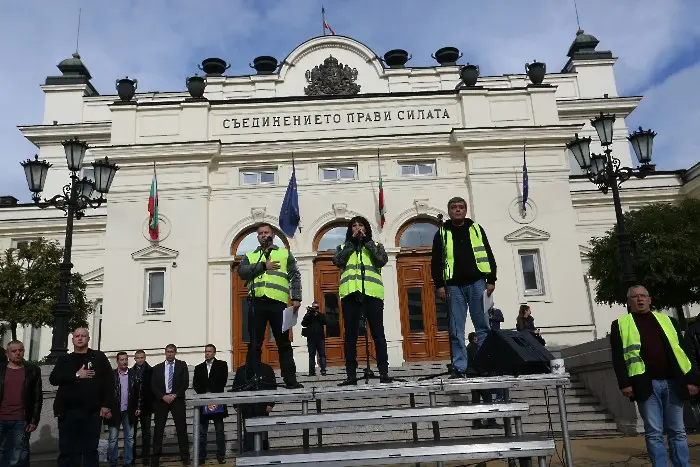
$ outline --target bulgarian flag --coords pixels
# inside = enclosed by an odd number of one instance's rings
[[[381,172],[381,167],[379,157],[379,149],[377,153],[378,165],[378,169],[379,181],[378,188],[379,186],[378,201],[378,207],[380,219],[380,227],[383,228],[385,221],[385,209],[384,194],[382,177]]]
[[[158,240],[159,236],[158,206],[158,194],[156,170],[155,162],[154,161],[153,170],[154,168],[148,203],[149,221],[149,226],[148,228],[151,240]]]

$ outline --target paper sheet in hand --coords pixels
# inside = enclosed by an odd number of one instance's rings
[[[295,312],[294,307],[289,307],[284,309],[283,313],[282,332],[285,332],[291,328],[297,323],[298,317],[298,312]]]
[[[488,312],[489,309],[494,306],[493,294],[492,293],[490,297],[485,289],[483,296],[484,312]]]

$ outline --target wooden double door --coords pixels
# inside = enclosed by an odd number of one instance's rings
[[[450,355],[448,329],[448,311],[446,303],[437,297],[431,275],[430,265],[431,255],[427,253],[411,253],[400,255],[397,260],[398,285],[404,360],[409,361],[430,361],[448,359]]]

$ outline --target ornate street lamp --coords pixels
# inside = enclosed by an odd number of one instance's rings
[[[568,143],[567,147],[572,153],[575,159],[590,181],[598,186],[599,190],[605,194],[612,192],[617,224],[617,235],[622,265],[623,282],[628,286],[636,285],[636,277],[632,262],[629,234],[625,230],[624,220],[619,192],[620,185],[632,177],[642,178],[654,171],[654,165],[651,164],[653,140],[656,135],[652,130],[643,131],[641,127],[627,138],[631,143],[640,164],[637,168],[621,167],[621,161],[612,155],[613,130],[615,119],[615,115],[602,114],[591,120],[591,124],[595,129],[603,149],[603,154],[591,154],[590,149],[591,138],[587,137],[581,138],[576,134],[575,139]]]
[[[67,354],[69,327],[69,320],[72,312],[69,303],[69,290],[72,267],[71,259],[73,228],[74,219],[81,219],[88,207],[97,208],[106,201],[103,195],[108,193],[115,175],[119,167],[107,159],[92,162],[96,180],[93,181],[84,176],[81,180],[78,175],[81,170],[88,144],[74,138],[62,143],[65,150],[67,166],[70,172],[70,182],[62,188],[62,192],[49,199],[40,200],[48,171],[52,164],[40,159],[36,156],[21,163],[34,203],[42,209],[55,207],[65,212],[67,221],[63,260],[60,266],[60,291],[58,301],[53,310],[54,321],[51,352],[47,358],[48,363],[55,363],[58,358]],[[93,198],[93,191],[100,193],[99,198]]]

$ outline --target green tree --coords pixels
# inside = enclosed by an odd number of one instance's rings
[[[31,325],[36,327],[53,325],[52,309],[58,300],[60,288],[59,279],[59,266],[63,257],[63,249],[58,242],[50,242],[43,238],[27,243],[21,243],[18,248],[11,248],[0,254],[0,321],[6,322],[12,334],[12,338],[17,339],[17,325]],[[70,322],[70,328],[87,327],[87,317],[92,311],[92,303],[87,300],[85,295],[86,283],[78,273],[73,273],[69,290],[69,301],[73,313]]]
[[[682,306],[700,302],[700,199],[687,199],[677,204],[655,203],[624,214],[625,227],[631,238],[633,264],[638,283],[646,287],[652,297],[652,305],[657,309],[676,309],[681,321],[685,321]],[[591,240],[592,251],[588,255],[590,262],[589,275],[596,280],[596,302],[608,304],[626,304],[626,285],[621,281],[622,273],[615,227],[602,236]]]

